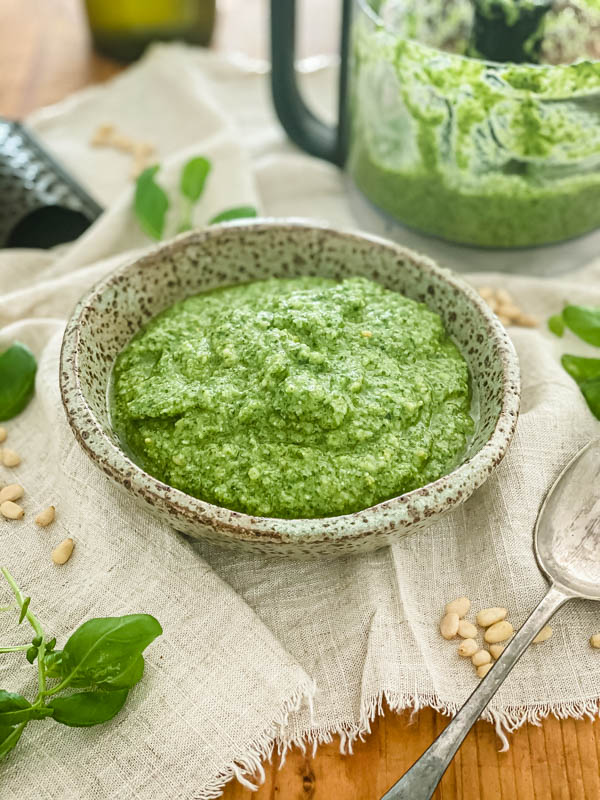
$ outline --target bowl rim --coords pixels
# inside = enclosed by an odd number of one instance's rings
[[[501,323],[476,290],[451,271],[439,265],[427,256],[381,237],[302,218],[277,218],[261,217],[224,223],[182,234],[126,261],[99,280],[80,298],[67,323],[62,341],[59,369],[60,392],[69,425],[86,454],[115,482],[144,500],[158,511],[166,512],[173,518],[172,525],[203,525],[217,531],[226,538],[264,543],[292,543],[299,544],[343,542],[362,539],[372,533],[411,527],[424,518],[437,516],[465,499],[485,481],[504,456],[516,428],[520,401],[520,374],[518,357],[513,344]],[[101,294],[122,278],[130,269],[150,265],[166,256],[172,256],[192,245],[201,245],[237,231],[244,233],[249,227],[259,232],[319,232],[335,237],[355,240],[393,251],[398,258],[409,261],[423,271],[435,276],[465,296],[482,317],[501,361],[503,387],[501,408],[493,432],[481,449],[449,473],[426,485],[351,514],[317,518],[293,518],[261,517],[238,512],[203,501],[172,487],[147,473],[113,443],[88,403],[82,388],[79,364],[82,322]]]

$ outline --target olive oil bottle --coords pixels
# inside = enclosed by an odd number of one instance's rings
[[[216,0],[85,0],[94,45],[100,52],[122,61],[130,61],[139,57],[149,43],[158,40],[162,41],[181,40],[196,44],[205,45],[209,43],[214,28]]]

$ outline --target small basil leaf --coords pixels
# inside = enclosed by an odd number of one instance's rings
[[[50,678],[61,678],[61,672],[62,650],[51,651],[46,653],[44,661],[46,676]]]
[[[580,384],[581,391],[591,411],[596,418],[600,420],[600,376],[598,378],[587,380]]]
[[[600,358],[587,358],[566,354],[561,357],[561,363],[566,372],[580,385],[585,381],[596,378],[600,378]]]
[[[33,645],[27,649],[26,654],[26,658],[29,663],[33,664],[38,654],[38,648]]]
[[[169,206],[169,201],[166,192],[155,182],[154,177],[158,170],[159,166],[152,166],[144,170],[137,178],[134,202],[134,210],[140,225],[146,234],[158,240],[162,237],[164,229],[166,213]]]
[[[240,206],[238,207],[234,207],[223,211],[212,218],[208,224],[210,225],[232,220],[243,218],[257,217],[257,211],[254,207],[248,206]]]
[[[563,317],[562,312],[551,316],[548,320],[548,327],[550,331],[558,337],[562,337],[564,335],[565,325]]]
[[[80,685],[83,680],[85,685],[95,685],[105,682],[112,682],[117,680],[132,667],[143,651],[163,631],[160,625],[154,617],[144,614],[133,614],[124,616],[92,619],[85,623],[73,633],[63,648],[61,659],[56,662],[60,670],[60,676],[66,684],[76,685],[75,681]]]
[[[25,618],[31,601],[31,597],[26,597],[21,607],[21,610],[18,622],[18,626],[22,623]]]
[[[12,418],[22,411],[28,403],[33,393],[37,366],[35,358],[31,352],[24,344],[14,343],[10,348],[0,355],[0,421],[4,421]]]
[[[17,744],[25,727],[17,726],[19,727],[4,728],[0,728],[0,758],[6,756]]]
[[[52,651],[56,644],[56,637],[53,637],[52,639],[45,643],[45,651],[49,654],[51,650]]]
[[[209,160],[201,156],[189,160],[183,167],[181,175],[180,188],[181,194],[185,197],[192,203],[197,203],[204,190],[206,180],[211,169],[211,164]]]
[[[125,703],[128,693],[128,689],[118,691],[106,692],[99,691],[79,693],[64,697],[58,697],[53,700],[50,707],[53,712],[54,720],[65,725],[75,727],[85,727],[104,723],[111,719],[118,713]]]
[[[570,305],[565,307],[563,311],[563,318],[566,325],[569,329],[585,342],[596,346],[600,346],[600,308]]]

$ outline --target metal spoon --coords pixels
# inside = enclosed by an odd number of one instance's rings
[[[534,548],[539,567],[551,583],[549,590],[493,666],[450,723],[429,748],[393,787],[383,796],[382,800],[430,800],[440,780],[467,734],[522,654],[545,624],[566,601],[576,598],[600,600],[600,438],[586,446],[569,462],[548,493],[539,512],[534,532]]]

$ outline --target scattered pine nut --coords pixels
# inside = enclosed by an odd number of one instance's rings
[[[479,647],[476,641],[471,638],[467,638],[459,645],[458,650],[458,654],[463,657],[471,657],[478,651]]]
[[[550,626],[546,625],[541,630],[538,634],[533,640],[533,643],[540,643],[545,641],[549,639],[553,635],[553,631]]]
[[[500,656],[505,648],[505,645],[497,643],[498,644],[490,644],[489,650],[494,660],[497,660]]]
[[[2,451],[2,462],[4,466],[9,467],[14,467],[18,466],[21,462],[19,455],[14,451],[8,448],[4,448]]]
[[[64,565],[70,558],[74,548],[74,540],[71,538],[66,538],[53,550],[51,556],[54,563],[58,565]]]
[[[446,604],[445,609],[445,614],[456,613],[462,619],[469,612],[471,605],[469,598],[465,597],[461,597]]]
[[[600,649],[600,633],[599,633],[592,635],[590,639],[590,644],[593,648],[598,649]]]
[[[493,663],[487,663],[478,667],[476,671],[479,678],[484,678],[493,666]]]
[[[101,124],[94,133],[90,142],[91,145],[97,147],[107,146],[109,145],[115,130],[114,125],[110,124]]]
[[[480,611],[476,616],[477,624],[486,628],[506,618],[508,612],[506,608],[498,607],[492,607]]]
[[[14,501],[18,500],[23,496],[24,492],[23,487],[18,484],[10,484],[2,489],[0,492],[0,504],[6,501]]]
[[[35,519],[36,524],[42,527],[45,527],[54,521],[55,515],[55,507],[52,505],[46,509],[38,514]]]
[[[484,299],[494,313],[496,313],[500,321],[504,325],[515,325],[525,327],[537,327],[537,321],[534,317],[522,311],[515,302],[509,292],[502,288],[480,287],[479,292],[480,296]]]
[[[485,641],[489,643],[498,643],[507,640],[513,633],[513,627],[511,623],[505,620],[501,620],[488,627],[484,635]]]
[[[440,625],[440,632],[444,639],[450,640],[455,637],[458,631],[459,623],[459,618],[457,613],[448,613],[442,619]]]
[[[133,155],[133,160],[131,172],[131,176],[135,178],[150,164],[151,158],[155,152],[155,148],[151,143],[143,141],[138,141],[117,131],[114,125],[110,124],[102,124],[95,132],[90,140],[90,144],[95,147],[109,147]]]
[[[14,520],[21,519],[24,515],[24,511],[22,507],[8,499],[0,504],[0,512],[5,518]]]
[[[6,440],[7,436],[7,432],[5,428],[1,426],[0,427],[0,443],[4,442]]]
[[[476,627],[472,623],[465,620],[460,620],[458,630],[458,635],[463,638],[468,639],[472,639],[477,637],[478,632]]]
[[[483,649],[479,649],[473,655],[471,659],[474,666],[478,667],[491,662],[492,658],[488,650]]]

